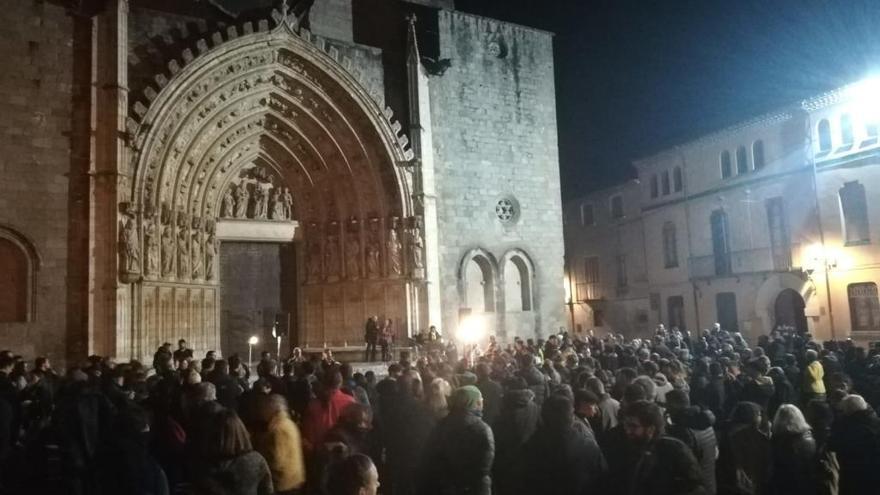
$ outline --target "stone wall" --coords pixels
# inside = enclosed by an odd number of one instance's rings
[[[0,126],[0,227],[17,233],[32,245],[39,260],[32,296],[36,298],[31,322],[23,323],[0,323],[0,347],[31,357],[42,353],[62,362],[66,353],[66,333],[68,322],[79,322],[75,313],[68,316],[68,282],[78,298],[87,291],[76,285],[84,280],[80,273],[68,273],[69,250],[82,249],[74,237],[82,226],[82,218],[74,218],[82,209],[69,209],[69,194],[85,175],[71,152],[74,112],[74,21],[63,9],[47,2],[31,0],[1,0],[0,5],[0,22],[4,26],[0,46],[4,68],[0,73],[0,100],[3,116]],[[77,229],[72,230],[67,226],[75,220]],[[83,190],[75,192],[81,199]],[[86,261],[79,259],[80,268]]]
[[[431,112],[438,201],[440,273],[443,313],[442,332],[455,332],[463,303],[459,267],[462,259],[471,249],[482,248],[499,260],[511,249],[521,249],[531,260],[534,267],[534,329],[540,334],[546,334],[565,324],[563,312],[563,253],[552,41],[551,34],[456,12],[439,11],[440,59],[449,59],[451,67],[443,74],[430,79]],[[502,198],[511,198],[518,207],[517,218],[505,224],[496,216],[496,205]],[[522,333],[520,314],[510,318]],[[505,325],[500,321],[497,330],[501,331]],[[500,313],[495,319],[505,320]]]

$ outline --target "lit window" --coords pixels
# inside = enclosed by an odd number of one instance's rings
[[[871,282],[863,283],[850,284],[847,291],[849,301],[851,320],[851,327],[853,331],[875,331],[880,330],[880,299],[878,299],[878,289],[876,284]]]
[[[841,136],[842,144],[846,145],[850,145],[854,143],[853,129],[851,119],[849,115],[845,114],[840,117],[841,132]]]
[[[831,133],[830,128],[830,123],[824,119],[819,122],[818,126],[819,146],[819,150],[825,152],[830,151],[832,147]]]
[[[748,172],[748,168],[747,155],[746,150],[744,146],[739,146],[736,151],[736,160],[737,174],[744,174]]]
[[[756,140],[753,144],[752,148],[753,154],[753,165],[755,170],[761,170],[765,165],[764,147],[762,140]]]
[[[729,151],[725,150],[720,155],[721,178],[724,179],[730,178],[732,174],[731,157]]]

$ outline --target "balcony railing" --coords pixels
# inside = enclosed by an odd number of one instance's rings
[[[766,247],[729,252],[722,256],[711,255],[691,257],[689,261],[690,278],[706,278],[754,273],[781,271],[790,271],[796,268],[796,260],[792,254],[799,252],[799,245],[793,244],[786,246],[780,246],[776,248]]]

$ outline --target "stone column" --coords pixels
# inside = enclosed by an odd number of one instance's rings
[[[131,199],[127,197],[129,186],[125,121],[127,117],[127,46],[128,0],[110,0],[103,11],[92,18],[92,72],[93,76],[92,103],[92,126],[94,134],[91,155],[90,220],[90,243],[93,251],[90,259],[89,354],[112,355],[129,355],[132,350],[131,343],[123,348],[127,335],[117,335],[117,328],[121,333],[131,327],[132,286],[120,282],[118,276],[118,204]],[[123,315],[128,321],[119,321]]]

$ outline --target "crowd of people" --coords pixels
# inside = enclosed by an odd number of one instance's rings
[[[140,362],[118,363],[96,356],[58,377],[45,357],[29,362],[6,350],[0,354],[0,493],[151,494],[187,493],[204,494],[452,495],[589,494],[631,495],[868,494],[880,490],[880,421],[874,411],[880,403],[880,347],[865,349],[847,341],[816,343],[807,335],[781,329],[749,345],[741,335],[716,326],[697,335],[658,327],[652,338],[627,340],[618,335],[590,336],[553,335],[545,340],[515,340],[505,347],[492,338],[484,348],[468,350],[463,358],[435,331],[387,367],[387,376],[355,372],[350,364],[336,362],[331,351],[307,357],[297,348],[281,364],[265,352],[253,371],[235,355],[223,360],[214,353],[197,360],[184,341],[159,347],[150,366]]]

